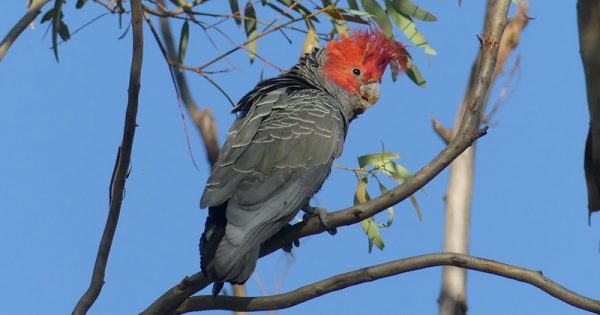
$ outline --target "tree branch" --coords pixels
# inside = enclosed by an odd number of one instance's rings
[[[143,54],[143,37],[141,0],[131,0],[132,13],[133,47],[129,84],[128,99],[122,141],[118,151],[116,163],[114,168],[110,186],[109,212],[99,247],[90,284],[87,290],[81,297],[74,309],[73,314],[86,314],[99,295],[104,283],[105,273],[107,262],[119,217],[124,194],[125,184],[129,170],[136,125]]]
[[[481,58],[474,77],[475,81],[467,99],[470,105],[464,115],[457,137],[430,162],[401,185],[368,202],[331,213],[327,217],[328,222],[331,227],[340,227],[354,224],[404,200],[426,184],[444,169],[453,160],[477,139],[486,134],[486,128],[479,130],[478,123],[484,101],[491,83],[496,63],[500,38],[507,23],[507,13],[510,0],[502,0],[502,10],[497,10],[493,17],[494,22],[488,30],[481,43]],[[206,277],[200,272],[185,278],[178,284],[167,291],[150,305],[142,314],[166,314],[173,313],[177,307],[189,297],[211,283],[212,279]],[[318,217],[314,217],[306,222],[298,223],[278,233],[263,244],[260,255],[262,257],[302,237],[321,233],[330,229],[321,225]]]
[[[278,310],[288,308],[323,295],[359,284],[418,270],[439,266],[453,266],[488,273],[530,284],[560,300],[575,307],[592,312],[600,313],[600,301],[583,296],[567,289],[543,275],[541,271],[536,271],[487,259],[456,253],[436,253],[406,258],[364,268],[334,276],[302,287],[287,293],[261,297],[201,296],[190,297],[177,310],[177,314],[181,314],[194,311],[209,310],[255,311]]]
[[[448,128],[443,126],[441,122],[435,117],[431,117],[432,127],[435,132],[442,140],[446,145],[451,141],[453,132],[452,128]]]
[[[180,70],[174,68],[170,63],[169,65],[176,82],[176,87],[179,91],[179,94],[189,114],[201,135],[205,146],[207,159],[211,167],[217,162],[219,151],[216,123],[210,109],[200,110],[193,98],[189,89],[185,74]],[[160,27],[168,55],[166,61],[174,60],[174,56],[177,56],[175,45],[169,21],[167,17],[160,17]],[[164,1],[158,1],[158,3],[164,5]]]
[[[499,67],[507,54],[501,52],[501,44],[508,32],[502,32],[500,36],[494,35],[494,29],[500,28],[504,30],[507,24],[507,14],[510,4],[509,0],[487,0],[483,34],[479,38],[483,48],[488,47],[496,47],[496,54],[492,56],[486,53],[485,49],[481,49],[473,65],[464,96],[457,113],[451,137],[460,137],[460,133],[467,121],[474,127],[478,127],[484,109],[486,105],[491,87],[498,73]],[[446,196],[446,204],[444,234],[444,251],[468,254],[472,191],[474,176],[474,146],[472,146],[455,159],[450,167],[449,180]],[[467,309],[466,296],[466,270],[452,267],[443,267],[441,290],[439,300],[439,314],[444,315],[455,314],[465,314]],[[487,73],[485,87],[481,84],[481,71]],[[479,93],[473,91],[485,88],[485,92]],[[494,58],[493,62],[489,62],[489,58]],[[480,114],[474,115],[475,110]]]
[[[24,16],[17,22],[0,43],[0,61],[1,61],[11,46],[18,37],[25,29],[37,16],[41,12],[41,8],[51,0],[32,0],[28,9]]]

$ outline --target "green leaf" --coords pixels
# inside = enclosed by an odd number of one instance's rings
[[[358,158],[359,167],[363,168],[369,165],[377,166],[379,164],[394,160],[399,158],[401,156],[397,153],[391,152],[380,152],[382,153],[377,153],[360,156]]]
[[[421,213],[419,205],[418,205],[416,197],[414,195],[410,195],[409,198],[416,212],[418,218],[421,223],[422,221],[422,213]]]
[[[391,38],[393,36],[393,32],[392,25],[385,10],[374,0],[361,0],[362,7],[370,14],[386,36]]]
[[[76,9],[80,9],[86,4],[88,0],[78,0],[76,4]]]
[[[231,9],[232,15],[234,18],[235,23],[239,26],[237,27],[241,26],[241,14],[240,12],[238,0],[229,0],[230,7]]]
[[[247,50],[248,48],[249,54],[250,62],[253,63],[256,57],[257,44],[256,40],[257,32],[256,19],[256,15],[255,10],[252,4],[251,0],[249,0],[246,5],[244,13],[245,18],[244,21],[245,30],[249,41],[247,45]]]
[[[364,203],[370,200],[370,196],[369,196],[367,191],[366,190],[368,179],[365,177],[361,177],[359,180],[356,191],[355,192],[354,201],[354,205],[356,205]]]
[[[380,165],[380,168],[386,172],[387,172],[395,179],[399,178],[402,179],[402,182],[412,177],[413,175],[410,171],[401,165],[394,162],[395,161],[390,161],[388,162]]]
[[[361,226],[365,232],[368,238],[368,248],[370,254],[374,245],[381,250],[385,247],[384,243],[376,223],[373,217],[364,220],[360,222]]]
[[[420,20],[432,22],[437,21],[437,17],[432,14],[426,10],[422,9],[414,4],[409,0],[393,0],[393,5],[397,12],[413,17]]]
[[[387,223],[379,223],[378,226],[384,228],[386,228],[392,225],[394,218],[394,211],[393,207],[390,207],[387,209],[388,213],[388,219]],[[378,179],[378,183],[380,190],[380,191],[382,194],[388,191],[387,187],[385,187]]]
[[[432,55],[436,55],[437,53],[428,43],[422,33],[418,31],[415,24],[410,17],[402,13],[397,11],[393,4],[390,0],[386,0],[386,6],[389,14],[392,19],[396,23],[399,28],[411,42],[413,42],[416,46],[424,48],[426,54]]]
[[[306,35],[303,47],[302,54],[303,55],[311,52],[313,48],[320,48],[320,44],[318,36],[313,25],[311,21],[307,19],[306,21],[307,25],[307,30],[308,30]]]
[[[363,16],[367,17],[371,17],[371,15],[369,13],[357,10],[349,9],[339,9],[351,15],[359,17]]]
[[[358,11],[359,9],[358,5],[356,1],[357,0],[347,0],[348,6],[350,9]]]
[[[186,19],[182,26],[180,37],[178,53],[178,63],[183,64],[187,50],[188,46],[189,36],[189,23],[187,19]]]
[[[335,32],[339,34],[346,35],[349,33],[349,27],[347,26],[345,17],[340,12],[330,0],[322,0],[323,5],[324,7],[323,12],[327,14],[334,28]],[[352,16],[348,18],[353,18]]]
[[[56,0],[55,2],[53,15],[52,18],[52,26],[51,30],[52,34],[52,48],[57,62],[59,62],[58,51],[58,40],[59,32],[61,28],[61,25],[65,25],[66,30],[66,26],[61,19],[63,19],[62,6],[65,0]],[[67,34],[60,34],[61,37]],[[68,33],[68,28],[67,31]]]
[[[409,57],[408,60],[407,65],[407,69],[406,73],[409,78],[417,85],[424,88],[426,87],[426,81],[413,61],[411,57]]]
[[[377,225],[373,217],[370,217],[360,222],[362,228],[367,235],[368,241],[369,253],[371,253],[373,245],[377,246],[381,251],[385,246]],[[354,203],[355,205],[364,203],[371,199],[366,190],[367,184],[367,177],[361,177],[358,183],[354,198]]]
[[[67,25],[61,20],[60,23],[58,31],[58,33],[63,41],[66,41],[70,39],[70,33]]]
[[[359,11],[349,10],[341,8],[336,7],[333,5],[326,5],[323,9],[323,13],[327,14],[332,22],[335,21],[344,22],[342,23],[350,22],[368,25],[369,21],[362,19],[361,16],[366,16],[370,17],[371,15],[365,12]],[[330,2],[328,0],[323,1],[324,5],[325,4]]]
[[[403,166],[394,162],[395,161],[391,161],[384,164],[382,170],[385,174],[386,173],[400,184],[401,184],[406,180],[413,176],[412,172],[411,172]],[[409,198],[413,206],[420,221],[422,221],[422,214],[420,208],[414,195],[410,195]]]
[[[54,15],[55,9],[53,8],[51,8],[44,14],[41,20],[41,23],[44,23],[52,19]]]

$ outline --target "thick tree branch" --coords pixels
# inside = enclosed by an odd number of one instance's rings
[[[0,43],[0,61],[1,61],[11,46],[18,37],[26,28],[37,16],[41,12],[41,8],[51,0],[32,0],[25,15],[17,22]]]
[[[475,74],[473,87],[468,96],[468,109],[465,113],[456,137],[428,164],[421,169],[411,178],[402,184],[376,198],[365,203],[328,214],[328,222],[331,227],[338,227],[352,225],[402,201],[425,185],[446,167],[478,138],[486,134],[486,129],[478,130],[478,123],[484,101],[492,80],[498,54],[499,42],[507,22],[507,13],[510,0],[503,0],[501,8],[494,15],[492,19],[494,23],[488,28],[481,44],[481,58]],[[173,313],[177,307],[189,297],[211,283],[212,279],[208,279],[200,272],[186,278],[166,292],[149,306],[142,314],[166,314]],[[296,224],[291,227],[280,232],[263,244],[260,255],[264,256],[300,238],[324,232],[329,229],[321,225],[318,217],[313,217],[308,222]]]
[[[418,270],[439,266],[453,266],[488,273],[530,284],[542,290],[552,296],[575,307],[600,314],[600,301],[583,296],[567,289],[543,275],[541,271],[536,271],[495,261],[457,253],[435,253],[401,259],[352,271],[334,276],[305,286],[283,294],[262,297],[200,296],[192,297],[185,301],[177,310],[177,314],[205,310],[261,311],[285,309],[317,297],[355,285]]]
[[[118,221],[124,194],[125,184],[129,170],[136,125],[143,54],[143,32],[142,25],[143,21],[141,4],[141,0],[131,0],[133,39],[133,48],[129,82],[128,99],[122,141],[118,151],[117,158],[110,185],[110,196],[108,217],[99,247],[93,271],[91,282],[87,290],[81,297],[74,309],[73,314],[86,314],[99,295],[104,283],[105,273],[107,262]]]

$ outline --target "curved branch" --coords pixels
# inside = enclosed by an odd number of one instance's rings
[[[334,276],[311,284],[283,294],[261,297],[203,296],[192,297],[185,301],[177,310],[177,315],[193,311],[210,310],[257,311],[277,310],[291,307],[314,298],[355,285],[418,270],[439,266],[454,266],[496,275],[533,285],[552,296],[572,306],[592,312],[600,313],[600,301],[583,296],[567,289],[543,275],[541,271],[536,271],[487,259],[456,253],[436,253],[406,258],[364,268]]]
[[[466,100],[469,105],[465,113],[460,127],[455,138],[430,163],[426,165],[411,178],[395,188],[368,202],[331,213],[327,217],[328,222],[331,227],[340,227],[354,224],[374,215],[404,200],[426,184],[438,174],[477,139],[486,134],[487,128],[478,129],[478,123],[486,96],[491,84],[498,54],[499,43],[507,23],[507,14],[510,0],[502,0],[501,4],[490,19],[490,23],[481,41],[481,57],[474,76],[475,81],[467,96]],[[142,314],[170,314],[189,297],[210,284],[212,280],[205,277],[199,272],[185,279],[167,291],[150,305]],[[296,224],[289,228],[281,231],[265,242],[261,248],[260,257],[264,256],[300,238],[310,235],[321,233],[329,229],[321,225],[318,217],[313,217],[309,221]]]
[[[74,309],[73,314],[86,314],[89,309],[98,297],[104,283],[105,273],[107,262],[118,221],[124,195],[125,183],[128,176],[136,125],[143,53],[143,37],[141,0],[131,0],[132,13],[133,45],[132,60],[131,64],[127,106],[122,141],[118,151],[109,191],[109,212],[99,247],[90,284],[86,292],[82,295]]]
[[[51,0],[32,0],[28,9],[24,16],[17,22],[0,43],[0,61],[1,61],[11,46],[17,38],[25,29],[37,16],[41,12],[41,8]]]

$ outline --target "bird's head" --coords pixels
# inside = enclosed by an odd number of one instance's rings
[[[327,46],[326,52],[327,58],[323,66],[323,71],[328,79],[344,90],[350,95],[360,97],[358,102],[355,106],[355,113],[360,114],[375,103],[379,98],[379,87],[382,75],[389,64],[395,76],[402,71],[406,71],[408,56],[407,52],[402,44],[387,37],[380,30],[367,30],[365,31],[352,31],[349,36],[343,36],[339,39],[330,41]]]

